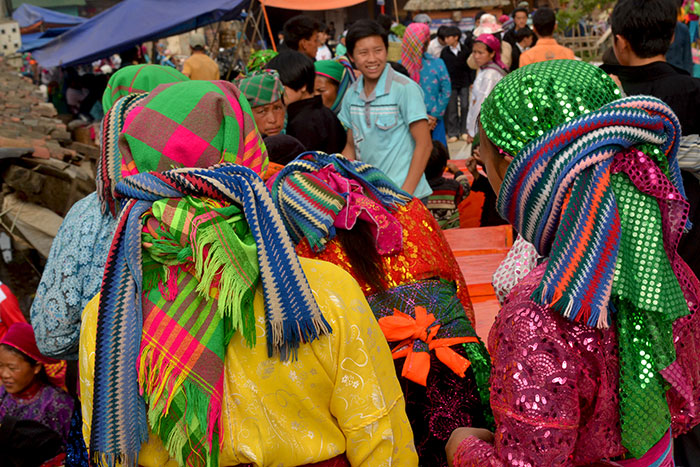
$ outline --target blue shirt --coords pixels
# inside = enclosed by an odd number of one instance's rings
[[[424,93],[424,101],[429,115],[438,118],[442,118],[448,105],[451,93],[451,84],[450,77],[444,62],[441,58],[436,58],[427,53],[424,53],[420,75],[420,86]]]
[[[342,123],[353,132],[354,144],[357,159],[370,164],[381,170],[395,183],[401,188],[408,174],[416,144],[409,127],[411,123],[421,120],[427,120],[427,114],[422,91],[418,85],[408,77],[396,72],[387,64],[373,92],[367,97],[364,91],[364,78],[360,77],[348,90],[343,100],[341,112],[338,116]],[[430,195],[432,191],[423,174],[413,194],[416,198],[423,198]]]

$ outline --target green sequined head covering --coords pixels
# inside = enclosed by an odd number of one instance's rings
[[[613,80],[599,68],[582,62],[570,60],[557,60],[537,63],[520,68],[505,76],[497,85],[481,106],[481,123],[489,139],[498,147],[509,154],[515,156],[530,142],[557,126],[583,114],[599,109],[604,105],[620,98],[621,94]]]
[[[284,87],[276,70],[263,70],[252,73],[241,79],[235,81],[236,85],[245,96],[252,108],[272,103],[282,99],[284,92]]]
[[[500,214],[547,259],[541,282],[530,298],[535,303],[561,313],[564,317],[592,326],[607,327],[614,310],[620,371],[618,382],[621,442],[633,457],[640,458],[670,430],[671,420],[667,393],[692,405],[684,376],[686,371],[677,360],[673,329],[675,321],[690,313],[689,304],[695,307],[699,300],[676,251],[689,211],[676,158],[681,131],[677,117],[665,103],[648,95],[623,98],[614,81],[594,66],[574,60],[557,60],[528,65],[503,78],[483,103],[480,118],[485,134],[496,146],[514,157],[503,179],[496,206]]]

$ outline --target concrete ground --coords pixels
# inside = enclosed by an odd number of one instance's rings
[[[451,159],[467,159],[471,154],[471,144],[467,143],[461,139],[456,142],[452,143],[448,143],[448,149]]]

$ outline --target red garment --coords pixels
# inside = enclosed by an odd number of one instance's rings
[[[17,298],[15,296],[6,285],[0,282],[0,340],[4,337],[11,325],[15,323],[25,323],[27,322],[23,315],[19,306]]]
[[[508,465],[531,466],[570,466],[589,465],[602,460],[618,458],[627,452],[621,443],[618,386],[619,368],[616,328],[598,329],[568,320],[555,311],[535,304],[529,297],[541,282],[546,266],[546,262],[536,268],[514,288],[497,317],[489,335],[489,348],[492,359],[491,390],[491,404],[496,422],[495,443],[490,444],[470,436],[462,441],[454,457],[455,467],[499,467]],[[697,357],[700,346],[700,312],[674,322],[674,339],[681,378],[687,382],[689,401],[700,401],[700,361]],[[697,424],[700,416],[698,404],[691,405],[672,387],[667,393],[673,436],[678,436]],[[698,283],[688,285],[697,288]]]
[[[463,305],[467,315],[473,327],[475,322],[473,309],[463,275],[447,241],[440,227],[425,206],[420,200],[414,199],[406,205],[401,207],[393,214],[399,221],[403,229],[403,250],[397,254],[382,256],[382,265],[385,273],[384,284],[387,289],[431,278],[438,278],[454,282],[457,286],[457,296]],[[324,251],[316,254],[312,251],[307,240],[303,239],[296,248],[298,256],[328,261],[339,266],[355,277],[366,296],[379,292],[364,280],[350,262],[340,242],[336,239],[328,242]]]

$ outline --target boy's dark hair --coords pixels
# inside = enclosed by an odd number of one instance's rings
[[[528,9],[523,7],[519,7],[515,9],[514,9],[512,13],[511,12],[511,17],[514,18],[518,12],[523,12],[527,17],[529,14]]]
[[[292,50],[285,50],[267,63],[266,68],[277,70],[280,76],[280,79],[284,85],[296,91],[306,88],[308,93],[313,93],[315,78],[315,70],[313,61],[309,57],[302,53]]]
[[[347,32],[346,39],[346,43],[347,53],[351,56],[353,55],[355,46],[358,41],[367,37],[376,36],[380,36],[386,48],[388,49],[388,32],[375,21],[366,19],[362,19],[354,23]]]
[[[390,32],[392,24],[392,20],[390,16],[385,14],[380,14],[379,16],[378,14],[376,21],[385,31]]]
[[[445,26],[445,28],[443,32],[443,40],[448,37],[455,37],[453,36],[461,37],[462,33],[462,31],[456,26]],[[438,34],[440,34],[440,31],[438,31]]]
[[[674,0],[619,0],[613,10],[611,17],[612,34],[622,36],[628,41],[633,52],[640,58],[648,58],[665,54],[670,46],[676,25],[677,17],[676,6]]]
[[[406,77],[410,77],[408,70],[401,63],[393,61],[389,61],[388,63],[389,63],[393,70],[406,76]]]
[[[482,10],[481,10],[477,12],[474,17],[474,21],[477,22],[480,20],[483,15],[487,13],[486,11]]]
[[[515,31],[515,42],[519,42],[529,37],[534,36],[534,35],[533,31],[529,28],[525,27]]]
[[[433,140],[433,147],[425,171],[425,175],[426,179],[431,180],[439,177],[443,174],[449,158],[449,153],[446,147],[439,141]]]
[[[539,36],[547,37],[552,36],[556,25],[556,16],[553,10],[547,7],[540,7],[535,12],[532,17],[533,26]]]
[[[443,25],[439,27],[437,31],[437,37],[442,40],[443,40],[448,36],[444,34],[449,28],[451,26]]]
[[[298,50],[299,42],[303,39],[309,40],[315,32],[319,32],[321,29],[321,24],[317,21],[310,17],[305,15],[298,15],[285,22],[283,28],[284,42],[291,50]]]

